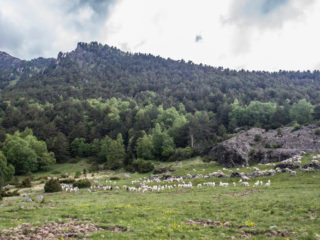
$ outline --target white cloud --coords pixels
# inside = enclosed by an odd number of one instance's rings
[[[59,51],[69,51],[75,48],[77,41],[96,41],[118,47],[126,51],[150,53],[175,59],[183,59],[215,66],[261,70],[295,69],[299,70],[312,69],[319,66],[320,46],[320,34],[317,26],[320,21],[320,2],[312,0],[198,0],[121,0],[107,1],[71,0],[67,2],[60,0],[13,0],[3,2],[0,11],[0,44],[0,49],[22,58],[33,58],[38,56],[55,57]],[[196,36],[201,36],[203,40],[196,42]]]

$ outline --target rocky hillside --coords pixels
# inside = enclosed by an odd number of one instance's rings
[[[21,60],[12,56],[7,53],[0,51],[0,90],[8,86],[13,86],[20,80],[24,79],[28,79],[37,74],[40,73],[49,66],[49,64],[55,60],[51,59],[40,58],[34,59],[29,61]]]
[[[212,148],[210,152],[210,156],[212,160],[216,160],[221,164],[227,166],[248,165],[251,163],[259,163],[278,162],[304,152],[316,152],[320,150],[320,137],[319,133],[320,131],[318,127],[314,125],[310,125],[296,129],[293,127],[286,127],[268,131],[258,128],[253,128],[247,131],[241,131],[232,138],[221,143]]]

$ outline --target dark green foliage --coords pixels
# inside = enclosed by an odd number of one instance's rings
[[[256,134],[254,137],[254,141],[256,142],[260,142],[261,140],[261,135],[260,134]]]
[[[119,168],[122,166],[126,156],[125,150],[123,142],[122,135],[120,134],[119,133],[116,140],[109,139],[109,145],[107,146],[106,157],[106,161],[107,159],[106,165],[109,169],[114,170]]]
[[[45,183],[44,190],[46,193],[55,192],[56,192],[62,191],[62,189],[58,179],[51,179]]]
[[[13,135],[7,134],[6,139],[3,145],[3,152],[9,163],[13,165],[17,174],[24,174],[28,172],[33,172],[39,170],[47,170],[49,166],[55,163],[55,159],[53,153],[47,151],[47,147],[45,142],[37,140],[30,129],[26,128],[23,132],[16,131]]]
[[[293,126],[292,132],[296,131],[301,129],[302,126],[298,123],[296,121]]]
[[[71,184],[73,184],[76,180],[72,178],[69,178],[65,179],[59,180],[60,183]]]
[[[193,64],[192,62],[176,61],[144,54],[133,54],[125,53],[115,48],[93,42],[89,44],[79,43],[76,50],[66,54],[60,53],[57,59],[38,59],[30,61],[23,61],[7,56],[0,60],[0,88],[2,89],[0,97],[0,145],[4,146],[4,152],[8,162],[16,167],[16,174],[23,174],[29,171],[47,170],[52,163],[53,155],[45,150],[45,145],[40,141],[45,141],[49,151],[53,152],[58,163],[68,161],[71,155],[76,160],[81,157],[94,157],[97,164],[105,164],[106,168],[114,169],[131,165],[133,160],[137,158],[167,161],[173,156],[183,154],[177,149],[189,147],[197,154],[206,155],[210,150],[212,145],[227,138],[230,133],[255,126],[267,129],[281,127],[295,120],[300,124],[307,124],[320,119],[320,71],[302,72],[282,71],[278,72],[240,71]],[[28,127],[32,129],[37,142],[31,137],[26,136],[13,139],[12,151],[6,151],[6,134],[11,134],[18,130],[22,131]],[[23,66],[23,72],[18,71]],[[10,82],[13,87],[7,87]],[[116,138],[121,134],[121,140]]]
[[[24,188],[30,188],[32,185],[30,177],[27,177],[23,179],[19,187]]]
[[[8,165],[7,160],[5,156],[1,150],[0,153],[0,192],[5,182],[10,181],[14,173],[14,167],[12,165]]]
[[[300,124],[305,124],[309,123],[312,119],[313,107],[311,103],[307,102],[307,100],[305,99],[303,99],[298,102],[293,104],[290,110],[290,115],[291,119],[296,121]]]
[[[267,142],[266,144],[265,142],[265,148],[273,149],[280,148],[283,146],[280,144],[271,144]]]
[[[194,151],[191,147],[188,147],[184,148],[177,148],[175,151],[174,156],[173,154],[170,158],[170,161],[180,161],[188,159],[194,156]]]
[[[320,120],[320,105],[318,105],[314,107],[313,116],[314,119],[316,120]]]
[[[1,191],[0,198],[1,201],[2,197],[6,197],[19,196],[20,194],[17,189],[13,191]]]
[[[68,159],[70,155],[69,148],[69,142],[67,138],[63,133],[59,132],[58,132],[56,137],[47,140],[50,141],[50,150],[54,152],[57,162],[61,163],[62,162],[66,162]]]
[[[77,181],[76,180],[73,184],[73,187],[84,188],[89,188],[91,186],[91,182],[87,179],[82,179]]]
[[[117,180],[120,180],[120,178],[115,176],[111,177],[110,176],[110,180],[115,180],[113,181]]]
[[[133,161],[132,165],[135,171],[137,171],[139,173],[145,173],[150,172],[154,170],[154,166],[150,161],[146,161],[141,159],[136,159],[138,160]]]
[[[315,132],[315,134],[319,136],[320,134],[320,129],[316,129]]]

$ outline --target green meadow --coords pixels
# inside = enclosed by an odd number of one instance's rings
[[[153,192],[132,192],[124,189],[123,185],[132,186],[139,186],[131,181],[149,177],[149,174],[139,174],[135,173],[128,176],[122,171],[103,171],[87,175],[90,181],[107,185],[106,180],[117,179],[113,181],[113,190],[102,190],[89,192],[88,189],[82,189],[77,193],[64,192],[52,193],[44,193],[43,186],[45,174],[39,174],[33,175],[32,188],[19,189],[21,196],[3,198],[1,204],[0,213],[0,235],[8,240],[13,235],[6,236],[8,230],[26,223],[38,228],[49,222],[64,223],[73,222],[94,224],[98,230],[87,234],[80,232],[74,236],[62,235],[69,231],[65,228],[52,239],[204,239],[320,239],[320,171],[308,172],[297,170],[297,174],[292,176],[287,173],[278,173],[272,176],[253,178],[249,180],[250,187],[241,186],[238,178],[217,178],[185,179],[185,183],[192,182],[194,188],[176,188]],[[207,174],[219,170],[228,173],[215,163],[204,163],[199,157],[178,163],[156,163],[158,167],[170,167],[176,171],[166,173],[175,176],[184,176],[188,174]],[[78,171],[87,165],[84,159],[76,164],[64,164],[56,165],[47,176],[56,177],[63,173],[72,176]],[[197,185],[204,182],[216,182],[216,187],[203,186],[199,189]],[[22,194],[28,194],[34,201],[24,203]],[[254,170],[245,168],[232,168],[233,171],[249,172]],[[265,182],[262,186],[252,187],[257,180]],[[311,161],[311,155],[303,157],[303,163]],[[219,181],[229,183],[228,187],[219,187]],[[261,169],[270,169],[274,166],[256,165]],[[264,186],[268,179],[272,180],[270,187]],[[39,195],[45,196],[41,202],[36,200]],[[160,182],[151,184],[164,185],[169,183]],[[120,190],[115,190],[115,186],[119,186]]]

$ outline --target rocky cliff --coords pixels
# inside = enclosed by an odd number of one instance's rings
[[[219,164],[230,167],[241,165],[248,165],[251,163],[259,163],[278,162],[304,152],[316,152],[320,150],[320,142],[319,127],[314,125],[310,125],[296,129],[289,127],[280,128],[277,130],[271,130],[267,131],[259,128],[253,128],[247,131],[242,131],[238,133],[233,137],[213,147],[210,153],[211,160],[216,160]]]

